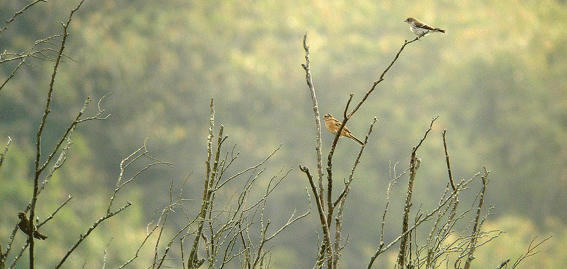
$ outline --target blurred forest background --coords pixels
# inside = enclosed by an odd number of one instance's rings
[[[495,268],[503,259],[520,257],[534,237],[554,236],[541,247],[539,255],[524,262],[522,268],[567,268],[567,101],[567,3],[562,0],[522,1],[443,1],[319,1],[193,1],[189,0],[145,1],[87,0],[75,15],[65,53],[75,61],[66,60],[59,69],[52,109],[43,143],[47,148],[59,138],[89,95],[94,101],[112,92],[100,105],[111,115],[107,120],[80,125],[66,165],[55,174],[35,213],[43,219],[71,194],[75,198],[61,214],[41,229],[50,239],[36,243],[36,255],[42,257],[41,268],[50,268],[95,219],[115,187],[120,161],[142,145],[146,137],[151,156],[173,163],[172,168],[154,168],[143,174],[119,199],[132,201],[134,205],[96,230],[68,261],[67,268],[100,267],[108,244],[107,265],[112,268],[133,256],[146,233],[146,226],[168,202],[170,181],[178,188],[189,175],[184,198],[200,200],[205,167],[210,98],[215,99],[217,124],[223,124],[230,144],[240,153],[234,172],[260,162],[281,144],[281,148],[269,162],[263,183],[282,169],[293,169],[266,206],[274,226],[283,224],[295,209],[302,213],[308,209],[307,180],[297,167],[300,163],[315,169],[315,132],[312,106],[305,79],[302,39],[306,31],[311,52],[311,68],[321,112],[340,116],[351,92],[357,102],[391,61],[404,41],[415,38],[404,20],[411,16],[448,31],[444,34],[433,34],[409,45],[361,110],[348,122],[350,131],[362,139],[375,116],[378,120],[360,164],[345,213],[344,233],[350,237],[340,263],[343,268],[365,267],[379,240],[377,233],[391,171],[388,165],[397,163],[401,172],[407,167],[410,152],[435,116],[440,116],[420,154],[422,161],[415,200],[424,203],[424,210],[435,205],[448,180],[440,131],[446,128],[454,178],[469,178],[485,166],[491,171],[487,202],[495,206],[486,227],[507,232],[476,253],[475,268]],[[43,109],[53,63],[31,59],[0,93],[0,145],[4,145],[10,135],[13,141],[0,174],[0,238],[6,239],[31,196],[35,137]],[[0,51],[25,52],[37,40],[61,33],[61,25],[78,1],[64,0],[37,4],[11,24],[0,36]],[[318,237],[316,213],[290,227],[271,243],[276,268],[311,268],[316,257]],[[343,138],[335,155],[335,179],[346,178],[359,146]],[[0,1],[0,21],[5,21],[27,4],[21,1]],[[406,187],[399,185],[392,194],[392,212],[400,212]],[[9,77],[16,63],[0,65],[0,80]],[[328,150],[333,135],[323,132],[324,156]],[[187,202],[187,212],[200,206],[199,202]],[[392,223],[398,224],[400,213],[390,213]],[[387,269],[393,260],[386,260],[378,267]],[[96,113],[96,105],[91,105],[87,113]],[[387,236],[392,237],[400,232],[392,229]],[[171,232],[185,224],[174,223]],[[15,241],[25,243],[20,232]],[[152,257],[141,257],[141,263]]]

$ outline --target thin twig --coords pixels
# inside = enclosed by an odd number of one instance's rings
[[[535,251],[539,246],[551,238],[553,236],[549,236],[538,243],[534,245],[534,243],[537,237],[534,237],[530,243],[526,252],[513,264],[512,269],[516,268],[523,260],[527,258],[537,254],[540,251]]]
[[[367,267],[368,269],[372,268],[373,264],[378,256],[383,253],[389,249],[395,244],[405,237],[414,230],[426,221],[427,221],[453,199],[457,192],[453,192],[433,210],[429,214],[423,215],[421,219],[403,233],[393,240],[387,245],[381,244],[374,254],[370,259],[370,261]],[[479,175],[479,172],[472,177],[468,180],[464,181],[457,185],[457,190],[461,190],[467,186],[470,181],[471,181]]]
[[[6,21],[4,26],[1,30],[0,28],[0,37],[3,32],[3,31],[7,29],[9,24],[13,22],[16,18],[18,16],[22,14],[28,9],[40,2],[47,2],[47,0],[37,0],[29,4],[20,10],[14,13],[14,14],[11,18]]]
[[[414,42],[418,40],[418,38],[414,38],[416,39],[409,41],[405,40],[404,44],[401,47],[394,58],[388,66],[382,73],[377,81],[375,81],[369,91],[365,94],[361,100],[349,114],[348,117],[349,118],[358,110],[367,99],[371,93],[375,90],[376,86],[383,81],[386,74],[397,60],[399,57],[401,53],[407,45]]]
[[[444,129],[444,130],[442,133],[444,149],[445,151],[446,161],[448,173],[450,184],[454,192],[456,189],[453,179],[449,156],[446,141],[446,129]]]
[[[352,168],[347,181],[343,190],[339,195],[335,201],[333,205],[336,206],[342,199],[346,199],[346,195],[354,178],[354,173],[359,163],[365,148],[368,142],[369,137],[373,130],[374,124],[375,124],[377,120],[376,116],[370,126],[364,142],[359,151]]]
[[[60,261],[55,267],[56,268],[60,268],[62,265],[70,255],[82,242],[93,231],[98,225],[107,219],[119,213],[129,207],[129,206],[133,204],[129,201],[128,200],[126,204],[115,211],[111,212],[100,218],[83,234],[80,235],[79,238],[75,244],[71,247]]]

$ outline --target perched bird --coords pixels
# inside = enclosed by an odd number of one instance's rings
[[[29,224],[29,220],[24,212],[19,212],[18,215],[20,221],[18,225],[22,232],[23,232],[29,236],[30,236]],[[33,226],[33,236],[37,239],[45,240],[48,237],[38,232],[34,224]]]
[[[326,114],[324,117],[325,123],[325,125],[328,131],[335,135],[336,135],[341,125],[341,122],[336,119],[330,114]],[[351,139],[361,145],[363,145],[363,142],[355,137],[349,130],[346,126],[342,129],[342,131],[340,137],[346,137]]]
[[[445,30],[443,30],[439,28],[435,28],[431,26],[421,22],[416,19],[409,17],[403,22],[407,22],[410,26],[410,30],[420,38],[424,36],[429,34],[431,32],[438,32],[445,33]]]

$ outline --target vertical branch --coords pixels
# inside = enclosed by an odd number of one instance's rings
[[[1,168],[5,157],[8,151],[10,145],[12,141],[11,137],[8,136],[8,141],[3,152],[3,153],[0,154],[0,170],[1,172]],[[1,252],[1,247],[0,250]]]
[[[342,227],[343,212],[345,207],[346,201],[346,197],[350,189],[347,185],[345,188],[345,196],[341,199],[339,204],[337,206],[337,215],[335,219],[335,235],[333,249],[333,256],[330,260],[328,268],[338,268],[339,256],[342,248],[340,244],[341,240],[342,231],[343,225]]]
[[[346,113],[349,107],[351,102],[354,95],[354,94],[351,93],[344,110],[343,113],[344,118],[336,133],[332,142],[331,148],[328,155],[327,162],[327,180],[329,185],[328,188],[329,188],[328,193],[328,197],[327,197],[329,206],[331,204],[332,182],[332,157],[333,159],[335,149],[343,129],[345,128],[346,124],[350,118],[346,116]]]
[[[417,148],[415,146],[412,151],[410,162],[410,172],[408,185],[408,189],[406,195],[406,200],[404,208],[402,227],[402,233],[406,235],[401,238],[400,249],[398,255],[398,264],[399,268],[404,268],[406,251],[407,249],[407,244],[409,240],[409,217],[410,211],[412,204],[412,198],[414,182],[417,170],[418,170],[420,162],[416,156],[416,152]]]
[[[332,193],[333,186],[332,167],[332,157],[333,159],[335,149],[343,129],[345,128],[346,124],[349,119],[346,115],[348,109],[354,95],[352,92],[343,112],[344,119],[342,123],[336,133],[329,152],[327,160],[327,218],[326,223],[331,224],[333,218],[335,206],[333,202]],[[322,253],[327,247],[326,251],[329,258],[334,259],[335,255],[333,254],[333,250],[331,245],[331,241],[323,244],[321,249]],[[329,260],[329,264],[333,264],[331,260]],[[364,148],[363,146],[361,149],[361,153]]]
[[[7,256],[7,252],[9,251],[9,247],[8,248],[5,253],[2,252],[3,250],[1,242],[0,243],[0,269],[3,269],[5,265],[5,261]],[[0,172],[5,157],[12,140],[11,137],[8,136],[8,141],[5,148],[3,153],[0,154]],[[9,246],[11,245],[11,242],[9,242]]]
[[[304,34],[303,46],[306,53],[305,57],[306,61],[302,66],[306,72],[306,79],[311,95],[315,117],[317,144],[316,148],[317,156],[318,180],[318,189],[314,189],[314,183],[307,167],[300,166],[300,170],[304,172],[307,175],[315,197],[321,224],[324,236],[317,263],[320,267],[325,257],[325,253],[331,250],[330,228],[332,212],[332,208],[327,208],[327,212],[325,215],[323,177],[322,158],[322,149],[321,126],[320,116],[317,99],[311,76],[310,68],[309,49],[306,42],[307,34]],[[327,169],[328,175],[328,183],[332,180],[331,162],[332,154],[340,133],[340,129],[339,132],[335,137],[329,156]],[[331,199],[332,183],[328,185],[328,206],[332,206]]]
[[[445,151],[447,167],[450,184],[454,192],[456,189],[453,178],[450,163],[446,141],[446,128],[442,133],[444,149]]]
[[[390,178],[386,192],[386,199],[384,211],[382,217],[381,229],[380,236],[380,242],[379,249],[381,249],[384,245],[385,244],[384,239],[384,232],[386,223],[385,219],[389,208],[391,192],[393,188],[393,185],[398,182],[397,181],[405,172],[401,174],[398,176],[396,176],[396,170],[397,162],[392,168],[391,162],[389,163],[390,169]],[[392,177],[392,172],[394,173]]]
[[[419,148],[422,144],[431,130],[433,123],[437,120],[438,116],[431,120],[431,122],[428,130],[426,131],[424,136],[418,144],[418,145],[414,147],[411,154],[410,163],[410,171],[407,194],[406,195],[406,200],[404,208],[403,220],[402,225],[402,234],[406,234],[401,239],[400,243],[400,247],[398,255],[398,264],[399,268],[404,268],[406,258],[406,254],[407,246],[409,235],[409,215],[412,204],[412,197],[414,184],[416,173],[420,165],[421,160],[416,157],[416,153]]]
[[[212,170],[207,193],[205,201],[206,204],[205,209],[205,215],[208,214],[208,216],[203,219],[213,220],[213,213],[212,211],[215,194],[218,189],[218,184],[220,177],[222,173],[222,162],[219,166],[219,162],[221,153],[222,144],[226,137],[227,136],[223,137],[224,126],[220,125],[217,141],[215,157]],[[205,248],[207,249],[207,253],[211,253],[207,257],[210,265],[214,264],[214,260],[217,250],[216,251],[217,244],[215,241],[216,237],[216,233],[213,226],[213,224],[210,220],[208,223],[208,230],[210,234],[211,240],[208,244],[205,244]],[[206,238],[203,233],[204,238]]]
[[[188,268],[199,268],[195,265],[199,265],[202,263],[197,260],[197,254],[199,242],[203,232],[203,228],[209,203],[208,199],[210,191],[210,186],[212,186],[212,169],[211,165],[212,153],[212,146],[214,134],[213,135],[215,113],[214,106],[214,101],[215,100],[211,99],[210,108],[211,110],[210,115],[210,119],[209,134],[207,140],[207,155],[208,153],[206,164],[206,176],[204,182],[203,192],[201,204],[201,207],[198,218],[198,226],[193,244],[189,255],[188,262]],[[217,148],[217,151],[221,150]]]
[[[310,173],[308,168],[300,165],[300,170],[305,173],[308,178],[309,184],[310,182],[311,189],[315,197],[316,204],[321,225],[323,233],[323,245],[326,242],[331,242],[330,235],[330,226],[327,220],[325,211],[323,201],[319,196],[313,179]],[[324,255],[325,251],[322,245],[321,247],[317,261],[318,267],[324,259]]]
[[[206,170],[205,185],[204,192],[209,185],[208,180],[210,179],[211,169],[212,147],[213,140],[214,134],[213,135],[214,125],[214,120],[215,114],[214,105],[214,101],[212,98],[210,104],[210,109],[209,130],[209,134],[207,138],[207,153]],[[205,193],[202,194],[205,195]]]
[[[44,165],[40,168],[41,154],[41,137],[46,123],[47,117],[50,112],[50,105],[52,98],[57,71],[63,55],[68,35],[68,28],[74,14],[81,6],[84,0],[82,0],[70,13],[69,17],[66,23],[63,24],[63,34],[61,44],[54,66],[49,86],[44,113],[38,130],[36,136],[36,154],[35,165],[34,186],[30,211],[29,231],[33,231],[33,221],[35,212],[35,208],[37,200],[37,195],[39,187],[39,177],[41,173],[46,166]],[[30,243],[29,257],[30,265],[30,269],[34,269],[34,248],[33,233],[30,233],[29,237]]]
[[[51,168],[46,174],[36,193],[36,197],[38,196],[49,182],[55,171],[61,167],[65,162],[67,153],[72,145],[72,140],[73,134],[78,124],[86,121],[95,120],[105,120],[110,115],[102,116],[100,115],[105,111],[100,108],[100,99],[99,102],[99,112],[93,116],[80,119],[91,99],[87,98],[82,109],[80,110],[75,119],[66,130],[65,134],[62,135],[59,141],[47,158],[40,170],[43,171],[46,166],[51,163],[51,161],[55,156],[65,140],[68,141],[59,154],[59,156]],[[19,226],[15,226],[11,237],[3,260],[0,261],[4,262],[7,254],[11,248],[12,241]],[[10,267],[17,261],[23,252],[23,248]],[[53,217],[53,214],[36,227],[38,228],[45,222]],[[24,211],[27,212],[31,207],[31,200]],[[111,204],[116,193],[115,191],[110,203]],[[2,264],[0,263],[0,269]]]
[[[482,177],[481,176],[482,181],[482,185],[479,197],[479,203],[478,205],[472,233],[470,240],[469,251],[467,259],[465,263],[464,269],[469,269],[472,261],[475,257],[473,255],[476,249],[476,245],[481,226],[480,218],[484,202],[484,197],[488,180],[489,171],[484,166],[484,173]]]
[[[303,46],[306,54],[305,55],[306,63],[301,65],[306,72],[306,80],[310,91],[313,104],[313,110],[315,115],[316,131],[317,144],[316,148],[317,156],[317,160],[319,188],[319,194],[322,194],[323,190],[322,180],[323,176],[322,161],[322,147],[321,128],[320,115],[318,107],[318,103],[316,95],[314,86],[312,80],[310,69],[309,48],[306,43],[307,34],[305,34],[303,40]]]

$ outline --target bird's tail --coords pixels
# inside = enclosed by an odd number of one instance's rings
[[[351,139],[357,143],[362,146],[363,144],[364,146],[364,143],[353,135],[351,134],[347,137]]]
[[[34,234],[34,237],[38,239],[44,240],[48,237],[36,231]]]
[[[442,32],[440,33],[445,33],[445,30],[443,30],[439,28],[435,28],[435,31]]]

